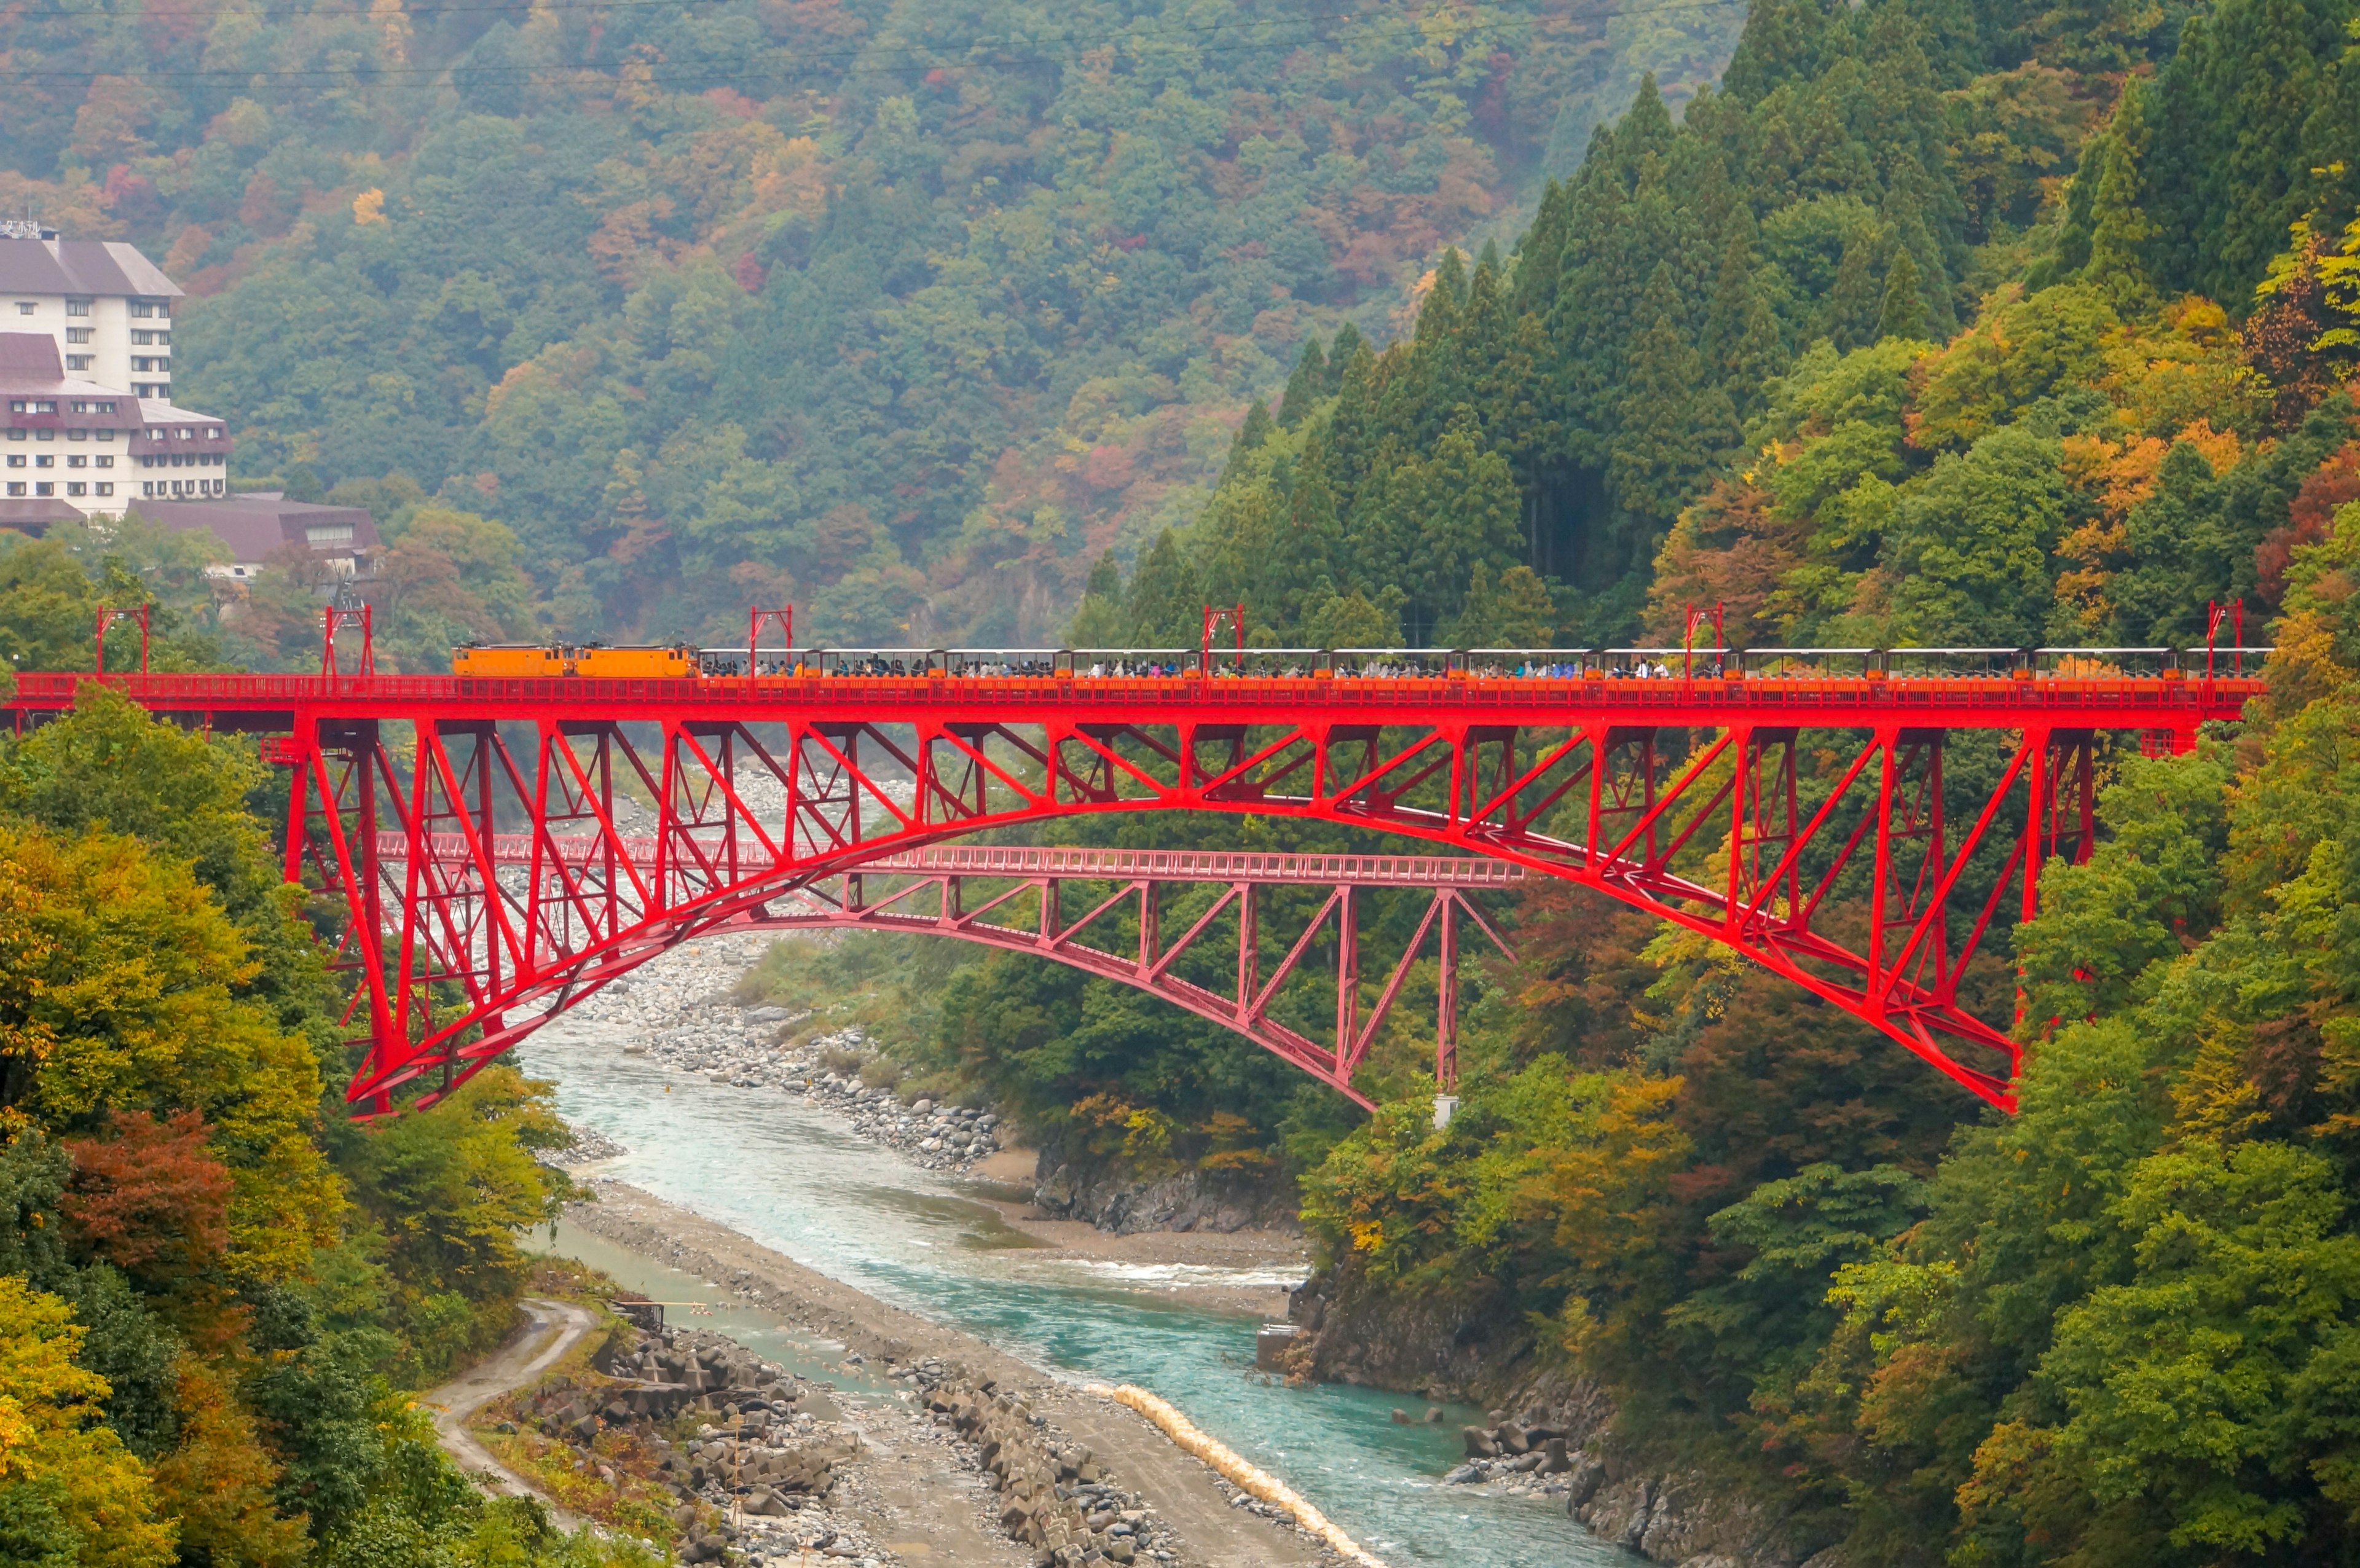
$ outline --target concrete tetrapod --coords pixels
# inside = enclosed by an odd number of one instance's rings
[[[1131,1384],[1110,1386],[1091,1382],[1085,1391],[1119,1402],[1146,1417],[1183,1450],[1194,1455],[1251,1496],[1286,1510],[1303,1528],[1348,1562],[1368,1568],[1387,1568],[1382,1562],[1360,1546],[1298,1493],[1195,1426],[1180,1410],[1160,1398]]]

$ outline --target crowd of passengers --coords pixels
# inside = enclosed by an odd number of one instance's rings
[[[1048,660],[966,662],[945,671],[924,661],[871,656],[842,659],[820,670],[825,675],[839,677],[909,677],[933,674],[958,678],[1051,678],[1062,673]],[[1176,677],[1196,670],[1195,660],[1124,659],[1077,665],[1071,675],[1086,679],[1150,679]],[[1585,666],[1574,661],[1520,660],[1511,665],[1492,662],[1469,668],[1467,674],[1475,679],[1581,679]],[[1336,678],[1389,680],[1442,677],[1444,670],[1432,665],[1376,660],[1366,664],[1338,663],[1331,671]],[[1212,678],[1309,679],[1318,671],[1300,663],[1249,670],[1240,668],[1233,659],[1217,658],[1208,672]],[[1666,660],[1639,658],[1628,663],[1614,663],[1597,672],[1610,680],[1673,680],[1681,674]],[[1858,676],[1857,670],[1826,670],[1806,664],[1796,664],[1744,673],[1771,677]],[[758,677],[792,676],[807,669],[790,660],[762,659],[754,664]],[[740,676],[746,669],[743,660],[708,660],[704,672],[710,676]],[[1720,680],[1727,673],[1724,662],[1717,659],[1688,667],[1691,678]],[[1928,671],[1953,676],[1961,671]]]
[[[1051,660],[1030,659],[966,662],[945,670],[924,660],[868,657],[842,657],[820,670],[824,675],[844,677],[1051,678],[1064,675]],[[1150,679],[1176,677],[1197,670],[1195,659],[1123,659],[1075,665],[1068,679]],[[1579,661],[1520,659],[1513,663],[1491,661],[1468,668],[1467,676],[1480,680],[1582,680],[1587,670]],[[1392,680],[1443,677],[1445,670],[1436,663],[1377,660],[1365,663],[1337,662],[1331,673],[1340,679]],[[1217,655],[1208,672],[1212,678],[1309,679],[1319,670],[1302,663],[1241,669],[1233,655]],[[1625,662],[1620,658],[1594,674],[1606,680],[1661,680],[1680,678],[1683,670],[1665,659],[1633,657]],[[1861,678],[1857,668],[1823,668],[1808,662],[1782,660],[1776,668],[1736,670],[1740,675],[1765,679]],[[754,663],[759,677],[792,676],[810,670],[792,659],[765,659]],[[1730,671],[1719,657],[1684,665],[1690,679],[1721,680]],[[1957,679],[1991,675],[1994,671],[1966,669],[1909,670],[1916,679]],[[707,659],[703,670],[708,676],[736,677],[745,672],[744,660]]]

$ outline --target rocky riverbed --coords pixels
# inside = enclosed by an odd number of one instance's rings
[[[711,1516],[735,1500],[736,1516],[688,1528],[692,1548],[708,1535],[726,1552],[802,1565],[790,1550],[841,1561],[1074,1565],[1086,1562],[1139,1562],[1178,1568],[1275,1568],[1335,1561],[1315,1540],[1178,1449],[1133,1412],[1062,1383],[959,1331],[910,1315],[626,1184],[598,1181],[596,1201],[570,1207],[568,1222],[650,1258],[720,1283],[733,1296],[838,1349],[845,1370],[881,1376],[901,1392],[897,1402],[860,1401],[794,1377],[715,1335],[674,1330],[667,1341],[644,1334],[611,1365],[650,1387],[683,1387],[649,1399],[689,1401],[713,1433],[672,1440],[671,1485]],[[621,1411],[597,1400],[557,1424],[577,1437],[644,1420],[625,1396]],[[826,1548],[809,1544],[828,1530],[838,1537]]]
[[[668,1503],[683,1563],[739,1563],[745,1568],[880,1568],[934,1554],[934,1543],[890,1540],[912,1533],[893,1506],[891,1479],[879,1472],[922,1451],[976,1477],[963,1491],[972,1526],[1008,1540],[1007,1560],[1058,1568],[1087,1563],[1178,1563],[1178,1537],[1138,1494],[1124,1489],[1098,1456],[1029,1409],[1021,1393],[934,1356],[874,1369],[908,1390],[906,1407],[841,1408],[834,1385],[797,1377],[718,1333],[652,1324],[661,1309],[625,1307],[644,1323],[629,1341],[607,1343],[594,1359],[591,1376],[560,1375],[486,1411],[486,1438],[509,1449],[536,1448],[534,1468],[546,1475],[552,1461],[631,1496]],[[880,1425],[896,1429],[885,1443],[875,1442]]]
[[[807,1029],[810,1012],[767,1005],[743,1007],[732,998],[732,985],[769,944],[769,937],[720,936],[683,946],[604,988],[569,1010],[570,1021],[626,1030],[635,1038],[626,1051],[749,1094],[788,1096],[838,1112],[864,1139],[896,1149],[927,1169],[964,1172],[1002,1148],[1000,1119],[988,1105],[939,1102],[863,1083],[858,1071],[875,1045],[857,1026],[815,1034]]]

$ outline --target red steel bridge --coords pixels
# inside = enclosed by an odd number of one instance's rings
[[[1513,951],[1470,895],[1514,888],[1527,877],[1522,865],[1482,858],[984,845],[940,845],[880,856],[804,886],[729,922],[727,929],[889,931],[938,936],[1032,954],[1142,990],[1239,1033],[1371,1109],[1374,1105],[1352,1083],[1432,934],[1437,937],[1436,1079],[1446,1092],[1456,1084],[1460,922],[1469,920],[1504,956]],[[1371,1006],[1361,996],[1364,896],[1381,888],[1425,895],[1425,909]],[[1273,1003],[1329,942],[1336,953],[1324,965],[1334,1024],[1332,1043],[1318,1042],[1273,1014]],[[410,842],[401,832],[378,833],[377,870],[390,895],[399,899]],[[1319,899],[1297,919],[1274,922],[1262,889],[1284,885],[1317,888]],[[510,833],[493,839],[493,859],[513,877],[534,858],[534,836]],[[560,861],[585,866],[599,851],[594,836],[552,836],[543,848]],[[1214,892],[1168,940],[1164,922],[1185,889]],[[421,846],[439,860],[465,855],[464,836],[447,833]],[[1183,962],[1218,944],[1229,950],[1222,964],[1184,968]],[[1284,952],[1264,973],[1263,944],[1273,936]],[[628,853],[652,855],[653,839],[625,839]]]
[[[375,676],[25,674],[5,706],[19,727],[63,711],[93,681],[183,724],[263,735],[267,757],[292,769],[285,869],[338,905],[365,1055],[346,1094],[364,1114],[390,1110],[394,1089],[425,1077],[427,1104],[572,1003],[673,944],[731,924],[797,923],[832,897],[831,923],[892,923],[858,892],[867,866],[969,834],[1103,814],[1155,811],[1259,814],[1370,830],[1585,887],[1739,953],[1878,1029],[1989,1103],[2009,1109],[2022,1048],[2007,1028],[2008,966],[1986,937],[2036,909],[2040,866],[2091,853],[2096,764],[2106,746],[2183,752],[2205,721],[2234,719],[2261,682],[2192,671],[2134,675],[2096,656],[1984,674],[1719,672],[1611,680],[1578,654],[1516,663],[1517,674],[1425,668],[1409,654],[1306,672],[1103,674],[1058,663],[1020,675],[814,661],[788,674],[635,680]],[[1281,1052],[1347,1089],[1364,1032],[1342,1017],[1335,1044]],[[947,868],[936,868],[936,924],[963,916]],[[1037,942],[1065,932],[1052,899],[1032,925]],[[1228,1022],[1266,990],[1241,975]]]

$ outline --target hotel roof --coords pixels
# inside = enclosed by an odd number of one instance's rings
[[[183,291],[132,245],[117,242],[0,238],[0,294],[126,295],[150,297],[180,297]]]

